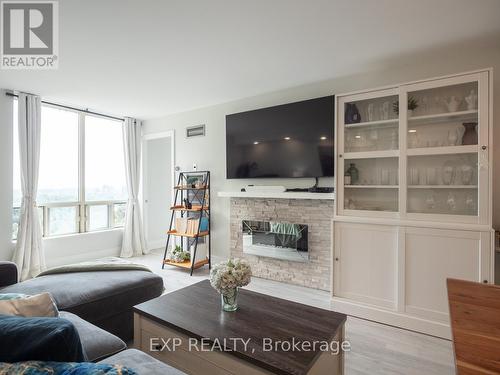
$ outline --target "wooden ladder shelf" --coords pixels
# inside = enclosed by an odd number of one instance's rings
[[[210,213],[210,171],[193,171],[191,172],[180,172],[178,179],[177,184],[174,188],[174,205],[170,207],[171,213],[171,217],[162,264],[162,269],[167,265],[178,267],[184,269],[189,269],[192,276],[194,270],[208,264],[210,270],[211,266]],[[182,250],[185,249],[191,253],[190,260],[179,262],[171,259],[169,252],[169,244],[173,249],[177,244],[177,240]],[[196,257],[200,239],[207,244],[208,250],[206,258],[198,259]],[[178,228],[175,226],[185,222],[187,228]]]

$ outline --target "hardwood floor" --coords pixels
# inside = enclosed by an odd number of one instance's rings
[[[408,375],[451,375],[455,373],[452,346],[450,341],[373,322],[349,316],[346,326],[346,339],[350,341],[352,350],[346,353],[345,362],[345,374],[350,375],[391,375],[395,374]],[[251,283],[247,288],[254,291],[321,308],[334,310],[331,305],[329,293],[322,291],[286,284],[258,278],[253,278]],[[165,270],[161,270],[161,261],[162,255],[157,251],[131,260],[148,266],[156,273],[162,276],[167,293],[208,278],[208,267],[196,270],[193,276],[189,277],[189,272],[173,267],[165,266]]]

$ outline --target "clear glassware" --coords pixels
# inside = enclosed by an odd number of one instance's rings
[[[389,170],[387,168],[383,168],[381,171],[381,185],[389,185]]]
[[[453,146],[457,145],[457,144],[459,137],[457,129],[453,129],[448,131],[448,144],[449,146]]]
[[[450,192],[448,195],[447,199],[447,203],[446,201],[448,207],[451,211],[455,211],[456,209],[456,200],[454,194]]]
[[[437,183],[437,177],[436,168],[432,167],[428,167],[430,168],[427,168],[427,184],[430,185],[436,185]]]
[[[461,176],[462,184],[465,185],[470,185],[472,181],[473,172],[473,168],[469,165],[466,164],[461,167]]]
[[[465,204],[467,211],[472,212],[476,211],[475,210],[475,201],[472,195],[468,194],[466,197]]]
[[[451,165],[448,164],[443,167],[443,170],[442,177],[444,185],[449,185],[453,182],[455,173],[455,168]]]
[[[417,185],[419,182],[419,172],[418,168],[410,168],[409,171],[409,175],[410,185]]]
[[[435,208],[436,204],[434,196],[434,194],[431,194],[427,196],[426,201],[426,205],[429,210],[431,210]]]

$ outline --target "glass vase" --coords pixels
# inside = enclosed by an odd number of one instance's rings
[[[224,311],[231,312],[236,311],[238,307],[237,302],[238,288],[234,288],[234,289],[229,290],[224,293],[221,293],[221,299],[222,307]]]

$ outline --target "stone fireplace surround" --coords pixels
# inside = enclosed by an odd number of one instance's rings
[[[230,203],[231,256],[245,259],[250,262],[254,276],[307,287],[329,291],[331,287],[330,277],[331,273],[332,239],[332,222],[335,202],[331,199],[284,199],[262,198],[244,198],[232,197]],[[309,261],[304,263],[256,256],[243,253],[242,220],[258,220],[277,221],[308,225],[309,234]]]

